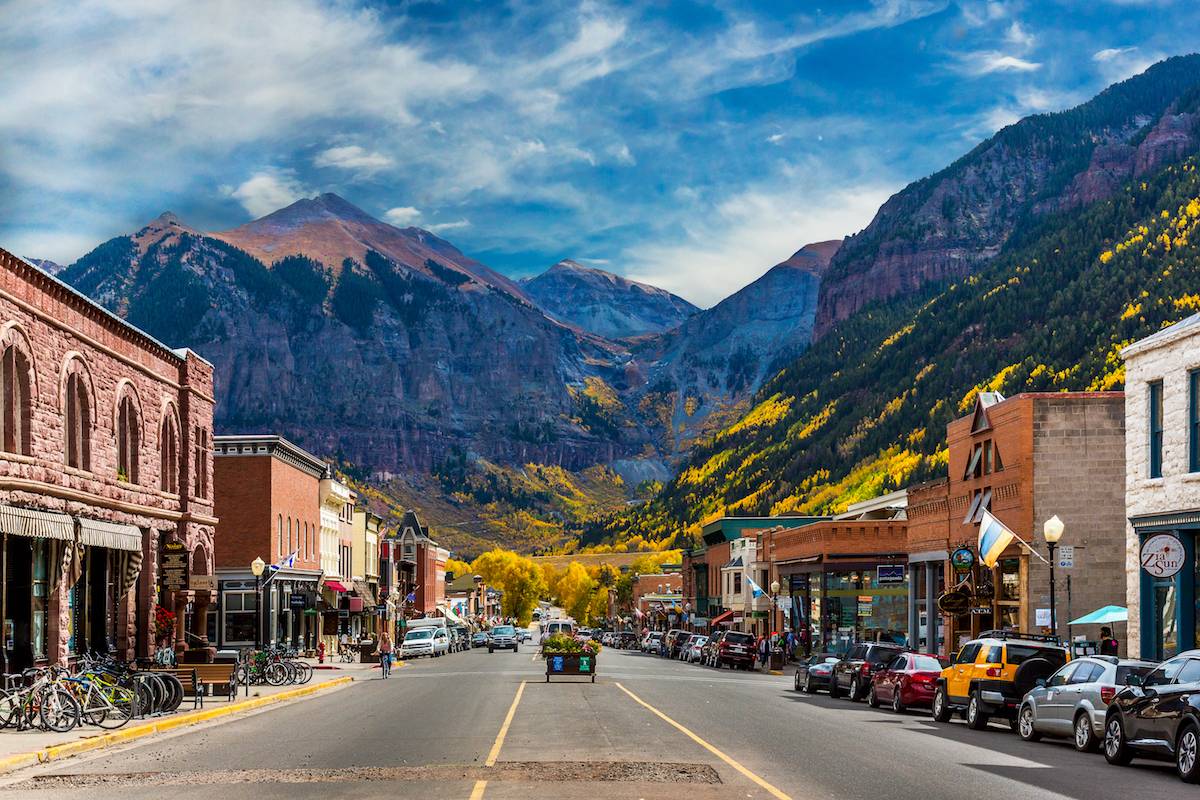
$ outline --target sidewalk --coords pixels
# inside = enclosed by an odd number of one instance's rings
[[[344,686],[355,680],[367,680],[379,675],[378,664],[333,664],[317,665],[314,660],[307,660],[315,667],[312,679],[305,685],[257,686],[240,687],[236,699],[231,703],[225,695],[204,698],[204,706],[193,711],[191,696],[186,697],[175,713],[132,720],[120,729],[110,730],[89,726],[78,727],[67,733],[44,732],[39,730],[17,731],[12,728],[0,730],[0,773],[130,741],[170,730],[252,710],[268,705],[290,701]]]

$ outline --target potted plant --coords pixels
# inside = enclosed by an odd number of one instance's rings
[[[546,681],[549,682],[551,675],[590,675],[593,683],[595,678],[597,656],[601,648],[599,644],[589,639],[581,640],[566,634],[553,634],[542,641],[542,650],[546,663]]]

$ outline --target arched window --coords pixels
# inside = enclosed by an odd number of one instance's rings
[[[292,518],[288,517],[287,534],[287,550],[283,552],[288,555],[293,551],[293,523]]]
[[[0,361],[0,413],[2,428],[2,440],[0,444],[5,452],[31,455],[31,402],[28,359],[14,344],[6,348]]]
[[[140,421],[137,408],[132,397],[128,394],[121,398],[118,410],[117,440],[118,460],[117,478],[130,483],[139,483]]]
[[[278,517],[278,548],[281,552],[283,549],[283,518],[281,514]]]
[[[169,410],[164,416],[160,438],[160,461],[161,487],[162,491],[174,494],[178,493],[179,468],[178,464],[179,454],[178,432],[173,413]]]
[[[67,466],[83,470],[91,470],[90,453],[91,416],[90,406],[91,402],[88,391],[85,375],[77,371],[68,375],[65,402],[66,450],[65,454]]]
[[[193,488],[193,495],[201,500],[208,497],[208,472],[209,432],[201,426],[196,426],[194,435],[193,452],[194,475]]]

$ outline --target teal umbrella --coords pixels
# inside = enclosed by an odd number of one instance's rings
[[[1109,605],[1073,620],[1068,625],[1104,624],[1118,622],[1126,622],[1128,619],[1128,610],[1124,607]]]

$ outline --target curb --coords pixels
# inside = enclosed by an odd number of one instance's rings
[[[310,695],[349,684],[355,679],[349,675],[309,686],[305,686],[271,695],[249,699],[219,708],[194,711],[171,718],[124,728],[114,732],[58,745],[52,745],[40,750],[0,758],[0,773],[5,773],[26,767],[112,746],[167,731]]]

